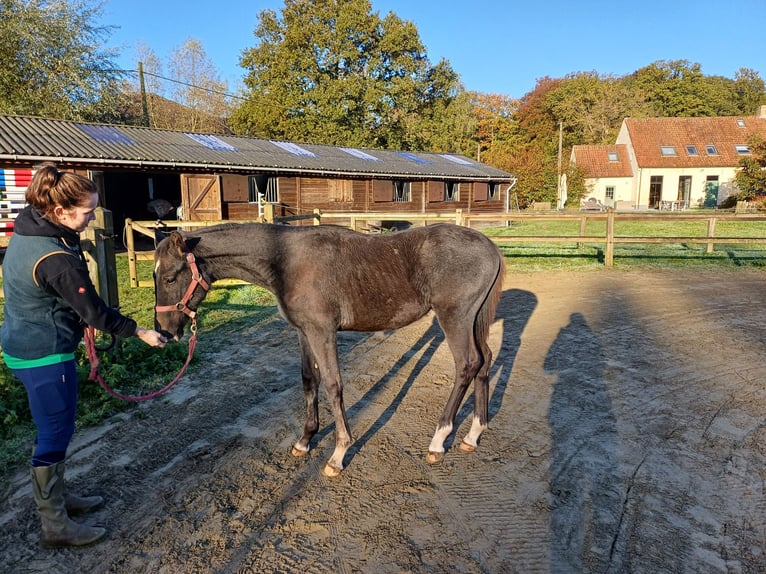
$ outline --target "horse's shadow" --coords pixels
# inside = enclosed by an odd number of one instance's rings
[[[429,363],[438,347],[445,341],[443,333],[435,317],[430,326],[413,346],[396,361],[389,371],[384,374],[360,399],[347,409],[348,417],[352,418],[377,399],[388,384],[410,361],[413,356],[420,353],[420,357],[412,368],[404,384],[396,395],[364,433],[356,439],[347,452],[344,461],[344,466],[350,462],[356,454],[391,418],[422,371]],[[537,297],[530,292],[516,289],[503,291],[496,313],[496,320],[503,320],[502,342],[490,371],[490,381],[497,380],[489,400],[489,416],[490,422],[500,409],[519,347],[521,334],[537,304]],[[467,397],[455,420],[454,429],[458,429],[467,417],[472,416],[474,402],[473,393],[470,388]],[[332,422],[319,431],[312,441],[319,442],[336,428]],[[455,434],[454,430],[445,442],[445,450],[449,449],[454,441]],[[441,414],[440,410],[433,413],[434,429]]]

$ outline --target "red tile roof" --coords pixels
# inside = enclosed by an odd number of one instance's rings
[[[766,118],[752,117],[706,117],[684,118],[626,118],[623,123],[630,137],[638,166],[642,168],[653,167],[685,168],[702,167],[736,167],[743,156],[736,152],[735,145],[747,145],[751,136],[757,133],[766,139]],[[662,155],[661,146],[673,146],[676,155]],[[718,155],[707,154],[706,147],[710,145],[714,145]],[[687,146],[695,146],[698,155],[688,155]]]
[[[574,145],[572,152],[576,165],[582,169],[586,178],[619,177],[633,177],[628,157],[627,145]],[[617,161],[610,161],[610,154],[617,154]]]

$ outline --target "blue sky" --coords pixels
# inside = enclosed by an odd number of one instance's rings
[[[624,75],[658,60],[687,60],[700,63],[704,74],[731,77],[742,67],[755,69],[766,80],[766,0],[645,0],[638,2],[623,0],[529,0],[522,2],[515,0],[373,0],[373,9],[383,16],[391,11],[404,20],[414,21],[431,61],[448,60],[468,90],[501,94],[517,98],[532,90],[538,77],[561,77],[577,71],[595,71],[601,74]],[[125,69],[137,69],[135,47],[140,41],[150,46],[164,63],[172,51],[191,37],[201,42],[208,57],[233,91],[240,83],[244,73],[238,63],[240,52],[256,44],[253,34],[259,13],[266,8],[281,12],[283,0],[217,0],[201,3],[184,0],[105,0],[101,24],[115,26],[109,45],[122,53],[116,62]]]

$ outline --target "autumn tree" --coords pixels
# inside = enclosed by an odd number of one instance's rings
[[[121,75],[112,60],[116,53],[103,47],[111,32],[111,28],[97,25],[101,12],[101,5],[84,0],[75,2],[63,2],[44,0],[2,0],[0,7],[0,113],[36,115],[66,119],[102,119],[119,92]]]
[[[748,200],[766,194],[766,140],[761,137],[754,136],[749,143],[751,155],[741,158],[740,163],[741,168],[736,175],[736,182],[740,192],[738,195],[740,200]]]
[[[407,149],[429,149],[437,146],[445,151],[462,151],[469,126],[457,121],[444,121],[466,113],[458,77],[446,60],[433,65],[429,61],[415,25],[390,13],[383,18],[371,10],[370,0],[287,0],[280,14],[272,10],[261,11],[255,32],[256,46],[243,51],[240,64],[246,71],[247,101],[237,108],[232,117],[232,125],[237,132],[249,135],[350,146]]]

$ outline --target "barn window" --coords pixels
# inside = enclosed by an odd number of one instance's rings
[[[353,184],[352,180],[329,179],[328,182],[328,199],[333,202],[349,202],[353,200]]]
[[[393,183],[393,202],[407,202],[411,201],[411,185],[409,181],[394,180]]]
[[[444,201],[458,201],[459,197],[459,182],[445,182],[444,187]]]
[[[278,185],[276,177],[267,175],[255,175],[248,177],[248,201],[251,203],[258,203],[260,196],[261,201],[269,203],[278,203]]]

